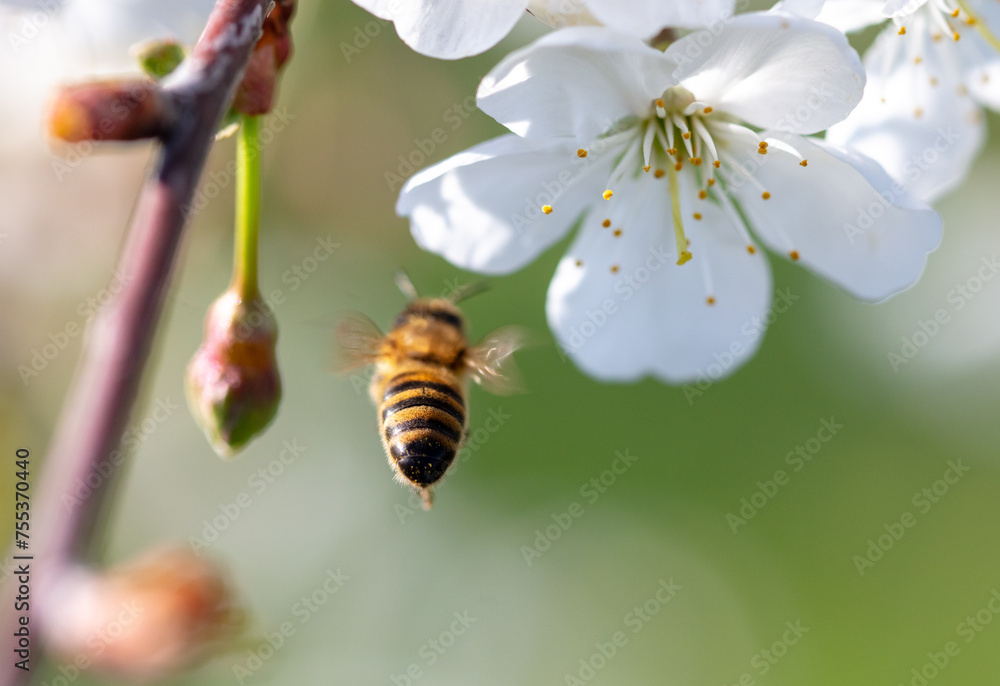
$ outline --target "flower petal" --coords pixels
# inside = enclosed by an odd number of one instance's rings
[[[493,46],[506,36],[524,13],[527,0],[426,0],[353,0],[357,4],[380,18],[392,20],[401,39],[414,50],[428,56],[445,59],[455,59],[481,53]]]
[[[724,21],[734,14],[735,0],[586,0],[587,5],[596,18],[609,27],[644,38],[652,37],[665,27],[699,28]]]
[[[669,47],[665,54],[680,65],[675,75],[696,99],[756,126],[799,133],[816,133],[845,118],[861,99],[865,76],[860,60],[844,35],[832,27],[792,15],[777,13],[755,13],[736,16],[713,38],[710,33],[696,32],[681,39]],[[706,34],[710,41],[708,49],[704,48]]]
[[[717,379],[729,374],[748,359],[758,347],[765,326],[762,320],[769,305],[771,282],[768,260],[760,250],[750,255],[745,240],[736,232],[721,209],[709,201],[696,201],[692,185],[684,183],[682,210],[693,259],[678,267],[667,180],[644,175],[615,192],[622,197],[618,210],[601,214],[617,215],[609,228],[602,227],[601,216],[592,212],[556,272],[547,296],[547,319],[561,347],[587,374],[604,381],[634,381],[649,375],[677,385],[703,377]],[[702,221],[691,219],[694,210],[702,214]]]
[[[781,0],[773,9],[785,11],[828,24],[845,33],[857,31],[868,26],[878,24],[886,20],[886,16],[882,11],[884,0]]]
[[[492,274],[507,273],[521,268],[565,235],[588,203],[600,201],[616,150],[581,158],[576,155],[576,145],[569,142],[540,142],[508,134],[479,145],[418,173],[403,187],[396,208],[397,214],[411,218],[411,231],[420,247],[440,255],[461,268]],[[553,209],[548,215],[542,211],[546,204]]]
[[[883,31],[864,59],[871,75],[861,104],[845,121],[830,128],[825,138],[835,145],[853,149],[875,160],[894,178],[919,197],[931,201],[958,185],[967,173],[984,142],[984,124],[981,111],[962,85],[963,71],[954,41],[932,41],[926,17],[914,16],[910,31],[900,37],[893,28]]]
[[[585,145],[623,119],[633,116],[649,116],[652,101],[662,95],[664,90],[676,83],[672,76],[675,65],[660,52],[646,45],[637,38],[599,27],[573,27],[551,33],[527,47],[509,55],[483,79],[477,94],[480,109],[519,135],[533,137],[574,137],[580,145]]]
[[[743,170],[725,177],[731,194],[738,199],[756,234],[774,250],[803,263],[857,297],[877,302],[908,288],[919,279],[926,263],[927,254],[936,248],[941,238],[941,217],[893,181],[878,165],[868,158],[841,150],[820,141],[788,134],[764,134],[770,145],[765,156],[756,154],[756,137],[745,136],[746,151],[738,158]],[[800,166],[801,158],[789,151],[796,149],[808,165]],[[770,197],[764,200],[760,187],[766,189]],[[724,164],[723,171],[733,167]]]

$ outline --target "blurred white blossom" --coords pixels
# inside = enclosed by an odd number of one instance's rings
[[[857,150],[877,160],[889,174],[918,196],[930,202],[960,184],[986,141],[983,106],[1000,110],[1000,4],[992,0],[905,0],[828,0],[824,3],[813,0],[786,0],[785,5],[848,31],[892,18],[865,56],[868,82],[863,100],[849,118],[829,130],[826,140]],[[862,20],[851,23],[840,19],[849,16]]]

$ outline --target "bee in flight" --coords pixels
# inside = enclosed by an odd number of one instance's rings
[[[410,484],[419,491],[425,510],[432,506],[432,488],[446,473],[462,444],[467,427],[466,397],[470,378],[494,393],[505,394],[517,391],[516,371],[508,357],[524,343],[523,330],[517,327],[505,327],[490,333],[478,346],[468,346],[463,316],[455,303],[483,289],[479,286],[456,290],[447,298],[420,298],[405,273],[397,276],[397,284],[410,301],[397,318],[388,334],[383,335],[372,321],[360,313],[352,313],[339,323],[337,335],[346,369],[372,363],[376,369],[369,388],[372,400],[378,409],[379,430],[388,459],[400,482]]]

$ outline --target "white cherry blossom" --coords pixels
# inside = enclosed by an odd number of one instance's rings
[[[481,53],[495,45],[508,34],[526,10],[553,27],[602,24],[643,38],[652,38],[664,27],[696,28],[720,22],[732,16],[735,0],[353,0],[357,4],[380,18],[393,21],[400,38],[415,51],[432,57],[454,59]]]
[[[856,149],[877,160],[894,178],[912,192],[930,202],[954,188],[963,180],[985,141],[984,107],[1000,110],[1000,42],[997,37],[1000,26],[1000,4],[994,0],[831,0],[785,0],[784,6],[823,21],[827,19],[845,31],[892,18],[865,56],[868,81],[862,102],[846,121],[831,128],[826,137],[831,142]],[[850,14],[865,21],[849,25],[837,19]]]
[[[861,97],[864,76],[859,60],[841,33],[826,25],[789,15],[749,14],[734,17],[721,31],[690,34],[661,53],[635,38],[599,27],[560,30],[505,59],[484,78],[478,93],[480,107],[512,131],[416,174],[403,188],[396,212],[409,218],[417,244],[466,269],[495,274],[520,269],[579,224],[579,230],[558,267],[548,293],[546,315],[559,343],[583,370],[600,379],[626,381],[649,375],[673,383],[729,373],[753,353],[760,341],[772,295],[770,268],[760,244],[821,274],[860,298],[876,302],[913,285],[940,238],[940,220],[932,210],[905,194],[890,194],[891,179],[872,161],[803,135],[819,132],[846,116]]]

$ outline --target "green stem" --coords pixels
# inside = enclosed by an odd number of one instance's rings
[[[260,116],[242,116],[237,147],[236,213],[236,234],[234,244],[234,261],[233,288],[237,289],[245,299],[249,299],[259,295],[257,277],[258,232],[260,208],[260,177],[258,135]]]

